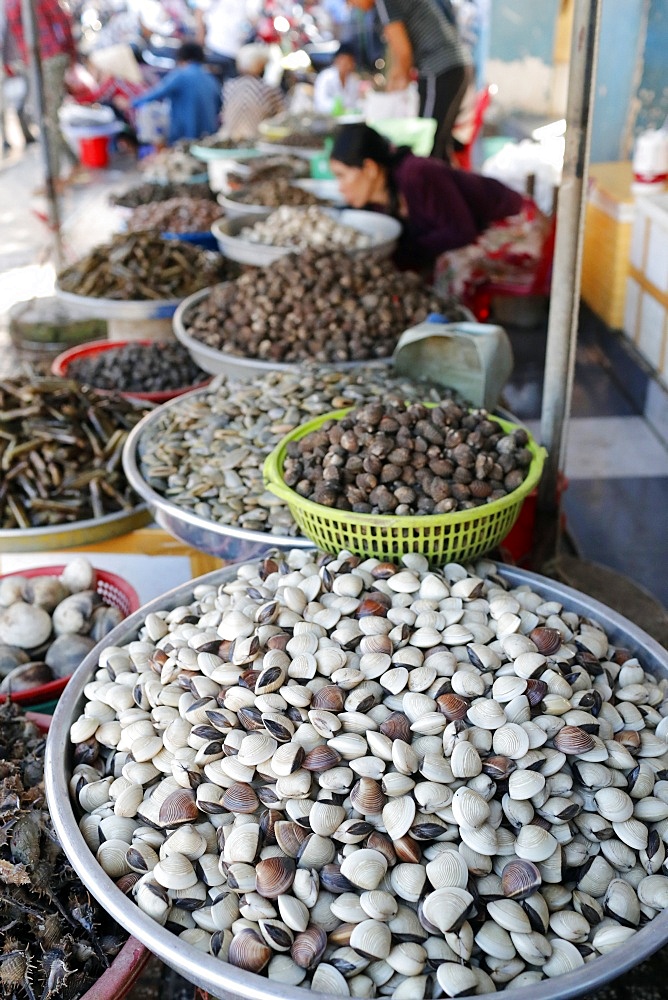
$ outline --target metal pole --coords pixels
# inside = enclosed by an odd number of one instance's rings
[[[60,216],[56,190],[56,180],[52,172],[52,164],[56,156],[56,151],[51,155],[54,139],[45,126],[44,111],[45,104],[42,68],[33,0],[21,0],[22,23],[29,64],[37,120],[39,124],[40,142],[44,171],[45,185],[48,207],[49,223],[54,235],[54,253],[56,269],[60,269],[63,261],[63,252],[60,225]]]
[[[564,167],[558,198],[554,261],[551,287],[541,424],[541,440],[549,453],[539,487],[534,538],[534,560],[537,569],[556,558],[559,537],[559,472],[565,461],[567,420],[569,414],[574,373],[579,308],[585,196],[587,183],[594,87],[597,58],[601,0],[579,0],[574,6],[570,59]]]

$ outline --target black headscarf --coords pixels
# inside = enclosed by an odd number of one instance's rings
[[[378,132],[364,123],[354,123],[341,126],[337,131],[330,154],[330,158],[351,167],[362,167],[365,160],[370,159],[385,169],[387,173],[387,180],[390,196],[390,210],[393,215],[398,215],[398,194],[394,178],[394,169],[411,150],[406,146],[396,147]]]

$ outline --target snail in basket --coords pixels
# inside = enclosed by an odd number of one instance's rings
[[[385,402],[375,401],[359,407],[340,419],[333,419],[288,445],[283,470],[284,482],[301,496],[325,506],[367,514],[440,514],[470,509],[506,496],[523,483],[532,460],[527,431],[519,427],[508,433],[483,409],[469,411],[449,400],[432,407],[396,400]]]

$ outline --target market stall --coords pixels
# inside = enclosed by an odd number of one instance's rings
[[[636,626],[586,596],[513,565],[506,542],[527,497],[539,492],[538,543],[548,551],[559,511],[556,485],[572,369],[588,99],[573,102],[572,160],[562,185],[548,356],[542,446],[503,408],[502,383],[488,377],[503,366],[503,340],[414,274],[394,271],[388,259],[397,235],[363,212],[347,215],[304,186],[268,185],[266,174],[220,200],[154,201],[126,231],[58,275],[58,296],[105,319],[124,318],[136,326],[130,344],[114,339],[60,357],[50,376],[3,381],[2,530],[0,640],[36,663],[51,629],[35,579],[65,588],[69,562],[86,552],[96,573],[61,601],[127,575],[103,603],[122,619],[65,668],[46,750],[45,781],[51,820],[72,868],[111,919],[189,981],[216,997],[379,996],[424,1000],[531,985],[536,1000],[584,994],[631,968],[668,940],[668,878],[664,873],[668,750],[667,653]],[[595,55],[596,4],[573,29],[586,81]],[[280,134],[274,166],[281,174],[296,151],[311,160],[302,132]],[[401,354],[435,314],[442,337],[401,365]],[[19,613],[44,625],[45,637],[6,631]],[[145,320],[168,321],[173,340],[143,338]],[[11,871],[20,886],[24,858],[12,839]],[[210,228],[219,250],[205,251],[191,238]],[[261,160],[240,154],[242,185]],[[226,200],[260,211],[228,216]],[[168,224],[172,218],[198,221],[195,229]],[[137,210],[142,194],[125,198]]]

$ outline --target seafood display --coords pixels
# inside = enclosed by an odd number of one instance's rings
[[[299,533],[286,504],[264,488],[262,469],[264,459],[288,432],[307,420],[340,408],[392,396],[413,401],[442,399],[444,391],[423,381],[394,376],[387,370],[364,366],[344,372],[322,366],[295,372],[273,372],[248,383],[219,374],[206,389],[180,399],[178,406],[164,407],[148,422],[137,445],[137,464],[148,486],[177,507],[219,524],[237,524],[246,529],[289,537]]]
[[[235,355],[270,361],[336,363],[390,357],[403,331],[423,321],[431,312],[445,313],[452,322],[466,317],[466,312],[455,301],[445,299],[426,286],[415,273],[397,271],[386,263],[338,252],[325,253],[313,248],[298,255],[286,255],[267,267],[243,274],[233,282],[220,285],[186,311],[184,325],[188,334],[210,347]]]
[[[117,300],[168,300],[183,298],[223,278],[224,266],[219,255],[208,253],[186,242],[164,239],[153,233],[118,234],[108,243],[97,245],[84,257],[58,274],[57,283],[60,290],[78,295]]]
[[[571,972],[612,953],[668,906],[666,859],[668,812],[668,678],[653,678],[633,650],[614,645],[598,622],[523,584],[512,587],[488,560],[431,571],[425,557],[408,553],[399,564],[294,550],[235,567],[220,583],[198,580],[180,606],[148,612],[126,644],[103,648],[85,691],[84,711],[70,725],[74,764],[69,785],[83,836],[102,868],[148,914],[183,940],[243,970],[266,975],[271,982],[345,996],[451,997],[533,985]],[[118,823],[110,840],[107,819]]]
[[[523,483],[533,457],[528,445],[528,433],[521,427],[508,434],[484,409],[469,412],[449,400],[429,408],[420,403],[378,401],[356,408],[340,419],[330,419],[304,436],[289,443],[283,465],[283,481],[301,496],[325,506],[367,514],[394,514],[398,516],[449,513],[473,508],[503,498]]]
[[[338,126],[337,119],[327,115],[295,115],[288,112],[276,116],[261,123],[259,128],[263,142],[274,143],[279,146],[283,146],[316,150],[324,147],[326,138],[333,136]]]
[[[182,140],[166,148],[162,149],[140,162],[140,169],[144,177],[151,182],[187,182],[188,178],[198,176],[202,171],[202,163],[189,153],[190,142]]]
[[[103,395],[68,379],[26,376],[0,380],[0,528],[19,529],[77,522],[119,511],[131,511],[140,502],[126,481],[121,464],[122,449],[130,430],[147,410],[115,395]]]
[[[239,190],[235,191],[229,196],[231,200],[244,204],[253,205],[260,205],[273,208],[285,205],[296,207],[327,204],[326,200],[319,198],[313,193],[291,183],[289,178],[278,177],[270,179],[251,182]]]
[[[252,142],[244,140],[234,139],[227,136],[216,133],[215,134],[198,139],[194,145],[209,149],[234,150],[245,150],[254,148]]]
[[[2,806],[0,825],[0,925],[2,929],[2,948],[0,952],[0,990],[6,999],[55,1000],[60,997],[76,1000],[99,979],[127,939],[127,934],[110,921],[104,910],[91,897],[69,864],[58,843],[45,802],[43,776],[44,735],[10,703],[0,706],[0,799]]]
[[[216,202],[206,199],[182,196],[159,202],[150,203],[136,207],[127,222],[127,229],[131,231],[156,230],[162,232],[187,233],[208,231],[212,223],[221,216],[221,208]]]
[[[216,202],[216,195],[206,182],[190,184],[181,182],[145,182],[131,188],[124,192],[110,196],[110,203],[120,207],[133,208],[150,203],[167,201],[176,198],[183,198],[206,199]]]
[[[75,557],[57,574],[46,571],[27,575],[14,574],[0,579],[0,694],[16,694],[53,681],[69,677],[90,650],[113,628],[122,621],[128,610],[111,604],[97,586],[97,572],[85,557]]]
[[[228,181],[241,186],[267,180],[275,180],[280,178],[293,179],[304,179],[310,177],[310,167],[308,161],[301,157],[288,155],[268,154],[267,156],[255,158],[244,165],[243,175],[232,171],[228,175]]]
[[[144,393],[165,392],[203,384],[209,376],[199,368],[185,348],[176,341],[155,341],[150,343],[130,342],[94,353],[72,358],[67,364],[66,371],[67,377],[100,390],[130,393]]]
[[[298,249],[315,248],[336,248],[359,249],[368,248],[373,245],[373,240],[369,233],[362,232],[351,226],[343,224],[313,204],[305,208],[300,208],[285,204],[278,208],[266,218],[241,229],[238,234],[238,238],[244,240],[265,245]]]

